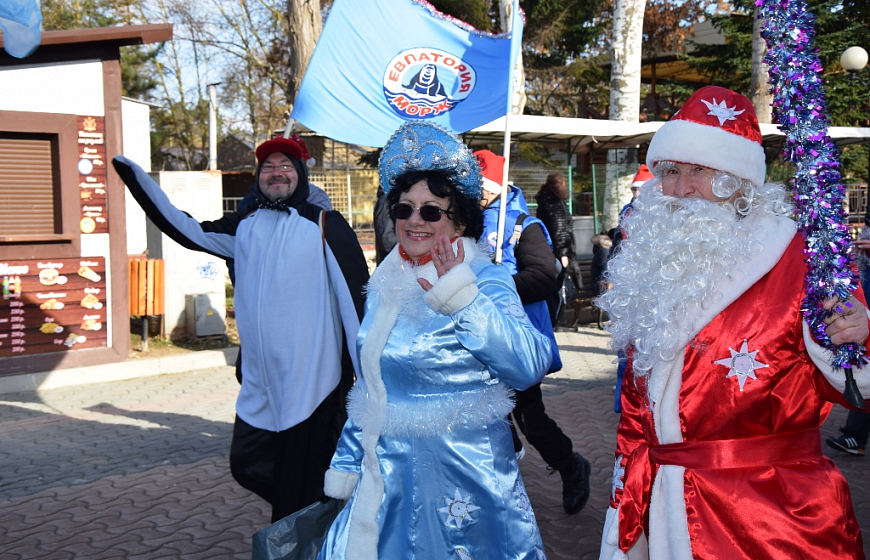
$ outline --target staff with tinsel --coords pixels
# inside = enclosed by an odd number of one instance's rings
[[[825,331],[825,319],[831,313],[822,306],[826,299],[836,297],[845,302],[858,285],[850,251],[851,245],[847,216],[842,207],[846,189],[840,182],[838,150],[827,133],[826,99],[821,82],[822,67],[814,47],[815,19],[804,0],[756,0],[760,15],[765,21],[761,34],[770,50],[764,61],[769,65],[769,81],[774,98],[772,115],[784,135],[783,156],[794,164],[796,171],[794,182],[797,223],[806,240],[808,272],[805,282],[806,294],[802,304],[803,315],[816,341],[833,353],[832,366],[845,369],[846,378],[845,399],[854,406],[863,410],[864,402],[852,375],[852,367],[859,367],[867,362],[862,345],[851,343],[835,346]]]

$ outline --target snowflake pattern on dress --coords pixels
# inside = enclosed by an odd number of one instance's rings
[[[471,494],[463,498],[459,488],[456,487],[454,498],[445,497],[446,506],[436,510],[447,515],[445,525],[450,526],[451,521],[453,521],[457,529],[461,529],[464,521],[471,523],[475,520],[468,514],[481,508],[471,504]]]

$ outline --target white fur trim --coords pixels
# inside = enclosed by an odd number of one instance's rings
[[[479,390],[433,395],[417,395],[404,402],[387,402],[385,423],[380,421],[381,409],[373,409],[367,397],[367,390],[364,384],[355,384],[348,397],[348,415],[355,425],[365,430],[377,423],[381,424],[380,434],[395,437],[420,437],[441,436],[460,429],[477,429],[503,420],[514,408],[514,391],[501,382]]]
[[[749,180],[758,187],[763,186],[766,173],[765,155],[761,144],[714,126],[710,126],[684,120],[673,120],[666,123],[657,131],[649,145],[646,162],[650,170],[654,169],[654,163],[662,161],[671,161],[696,164],[727,172]]]
[[[684,467],[675,465],[661,465],[653,484],[649,514],[649,556],[650,560],[692,560],[691,540],[689,536],[684,489]]]
[[[478,289],[476,284],[477,278],[469,265],[464,262],[455,266],[449,271],[438,279],[424,297],[425,302],[436,312],[446,315],[450,315],[469,305],[477,295]]]
[[[807,324],[804,320],[802,324],[803,336],[809,356],[831,385],[841,393],[845,390],[845,375],[843,370],[832,366],[833,356],[832,352],[818,344],[813,337]],[[859,368],[853,368],[852,372],[858,387],[865,399],[870,395],[870,362]]]
[[[482,184],[483,189],[491,193],[496,194],[500,194],[502,190],[502,185],[490,179],[483,177]]]
[[[351,495],[359,479],[359,474],[332,469],[328,469],[325,474],[324,485],[324,493],[328,496],[342,500],[347,500]]]

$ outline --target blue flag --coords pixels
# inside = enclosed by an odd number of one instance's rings
[[[494,35],[482,32],[438,12],[429,3],[418,0],[335,0],[295,101],[291,117],[310,129],[335,140],[374,147],[383,147],[394,131],[407,120],[427,119],[457,133],[464,132],[505,115],[508,106],[509,72],[521,44],[522,16],[514,17],[513,43],[510,34]]]
[[[40,8],[36,0],[0,0],[0,28],[3,32],[4,47],[7,53],[17,58],[23,58],[29,55],[39,46],[41,38],[41,25],[43,20]]]

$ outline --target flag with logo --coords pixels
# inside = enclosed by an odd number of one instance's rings
[[[338,141],[376,147],[382,147],[398,127],[408,120],[424,118],[460,134],[501,117],[506,112],[510,70],[521,43],[522,16],[514,17],[514,33],[497,35],[482,32],[439,12],[423,0],[335,0],[295,100],[291,117],[312,130]]]

